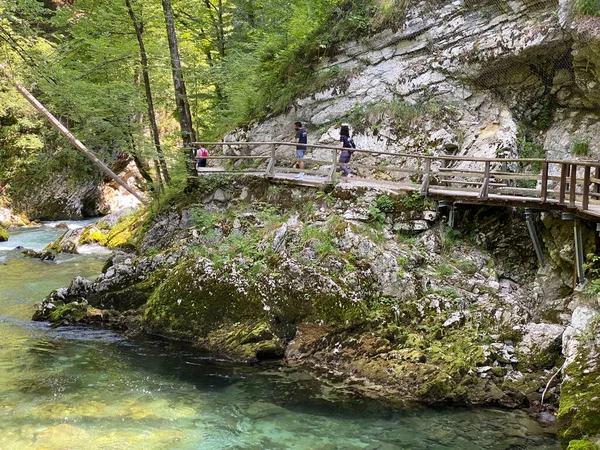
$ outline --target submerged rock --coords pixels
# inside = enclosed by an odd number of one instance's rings
[[[30,249],[24,249],[26,250],[21,250],[21,254],[26,257],[40,259],[43,261],[45,260],[52,261],[56,258],[56,252],[53,250],[44,250],[40,252],[35,251]]]

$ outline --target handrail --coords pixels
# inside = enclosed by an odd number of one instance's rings
[[[205,146],[270,146],[270,154],[254,155],[219,155],[195,158],[211,160],[268,160],[267,170],[256,168],[256,172],[262,173],[269,178],[285,178],[285,174],[275,174],[275,167],[277,160],[292,161],[301,161],[301,158],[277,156],[277,147],[302,147],[314,149],[332,150],[331,160],[305,158],[304,161],[327,166],[325,183],[332,183],[338,167],[358,168],[376,172],[403,173],[409,175],[399,179],[403,180],[410,179],[411,186],[401,185],[402,189],[415,190],[414,184],[421,184],[416,190],[422,195],[427,195],[432,188],[438,195],[444,188],[448,195],[461,198],[463,192],[469,192],[479,201],[487,201],[504,197],[507,201],[518,205],[515,195],[534,195],[526,198],[529,202],[537,200],[548,207],[558,206],[584,211],[591,215],[590,203],[597,205],[600,195],[600,161],[580,160],[559,160],[535,158],[483,158],[455,155],[426,155],[390,152],[355,148],[350,151],[368,155],[378,156],[382,155],[421,161],[408,167],[404,166],[405,160],[400,164],[392,165],[387,160],[385,165],[376,166],[354,162],[342,163],[337,159],[338,152],[343,149],[339,145],[307,144],[274,141],[252,142],[198,142],[193,144]],[[528,170],[524,172],[510,172],[507,163],[529,164],[536,163],[541,164],[541,171]],[[470,167],[464,169],[446,166],[446,161],[461,161],[478,164],[484,163],[482,170]],[[518,185],[519,180],[535,182],[535,188]],[[304,172],[305,170],[286,168],[288,179],[290,173]],[[560,173],[558,177],[556,167],[550,175],[550,165],[558,166]],[[593,217],[600,217],[600,208],[596,207]],[[432,168],[432,161],[442,161],[441,167],[437,164]],[[578,177],[578,169],[583,169],[583,178]],[[212,170],[208,168],[205,172],[227,170],[222,168]],[[324,174],[323,168],[320,172],[313,169],[313,174]]]
[[[455,155],[424,155],[405,153],[397,153],[355,148],[351,151],[376,155],[385,155],[401,157],[436,160],[450,160],[476,162],[519,163],[541,163],[564,164],[562,163],[574,164],[584,167],[596,167],[600,166],[600,161],[578,160],[557,160],[537,158],[483,158]],[[195,142],[191,145],[222,146],[232,146],[236,145],[259,146],[268,145],[301,147],[323,149],[339,150],[342,148],[338,146],[315,144],[300,144],[292,142],[267,141],[261,142],[250,142],[240,141],[238,142]]]

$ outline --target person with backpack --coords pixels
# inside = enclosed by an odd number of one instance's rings
[[[349,126],[343,125],[340,130],[340,143],[339,147],[342,148],[339,159],[340,167],[345,177],[349,176],[350,168],[341,164],[345,163],[349,163],[354,150],[356,146],[353,140],[350,136]]]
[[[197,168],[205,168],[207,164],[207,159],[205,158],[209,155],[207,149],[201,146],[199,146],[196,153],[197,164]]]

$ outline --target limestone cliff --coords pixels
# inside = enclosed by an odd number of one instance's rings
[[[360,148],[395,152],[442,153],[492,157],[528,151],[526,143],[533,140],[540,147],[538,155],[552,158],[600,156],[600,63],[599,42],[600,18],[587,18],[577,15],[572,2],[547,0],[485,1],[421,2],[406,11],[404,23],[397,31],[387,30],[374,36],[342,45],[335,56],[323,60],[318,69],[322,75],[330,80],[324,89],[296,100],[287,113],[236,131],[226,138],[231,141],[290,140],[292,123],[297,119],[307,123],[311,142],[327,143],[337,139],[339,124],[345,122],[352,126],[356,142]],[[231,147],[226,150],[231,153],[243,153],[248,149]],[[267,152],[267,148],[254,151]]]

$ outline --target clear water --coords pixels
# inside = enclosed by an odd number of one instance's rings
[[[370,449],[495,449],[558,449],[555,437],[521,412],[492,409],[463,409],[384,406],[376,401],[356,398],[342,386],[319,380],[308,373],[273,366],[248,366],[229,363],[193,349],[156,340],[130,340],[110,331],[79,328],[51,329],[44,324],[29,322],[34,304],[53,288],[66,285],[75,274],[92,277],[99,272],[104,260],[95,254],[63,257],[55,264],[15,257],[15,252],[0,251],[0,344],[0,449]],[[13,232],[14,241],[31,248],[53,239],[52,229]]]

